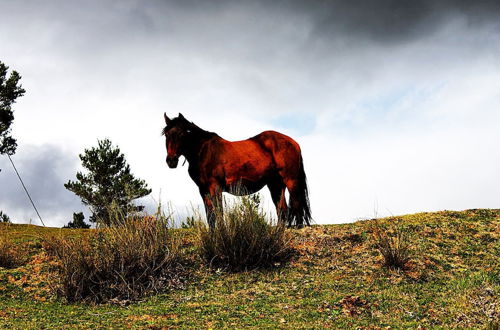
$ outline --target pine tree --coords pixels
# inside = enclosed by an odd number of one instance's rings
[[[73,221],[68,223],[67,225],[62,228],[81,228],[86,229],[90,228],[90,224],[85,223],[84,219],[85,219],[83,212],[78,212],[80,213],[73,213]]]
[[[110,213],[110,208],[112,207],[126,218],[131,212],[138,212],[143,210],[144,206],[133,205],[133,200],[147,195],[151,192],[144,180],[135,178],[131,173],[130,167],[126,162],[125,157],[118,147],[113,146],[109,139],[98,140],[98,146],[90,149],[85,149],[83,154],[78,155],[82,162],[82,166],[86,169],[86,173],[77,172],[76,177],[77,181],[68,181],[64,186],[69,190],[73,192],[81,198],[84,204],[90,207],[92,214],[89,220],[107,225],[112,225]]]
[[[21,85],[17,85],[22,77],[15,71],[12,71],[9,77],[7,79],[7,72],[9,67],[4,64],[0,61],[0,154],[5,154],[12,155],[15,153],[17,146],[16,140],[10,135],[11,131],[11,126],[13,122],[14,118],[12,107],[18,97],[21,97],[25,92]]]

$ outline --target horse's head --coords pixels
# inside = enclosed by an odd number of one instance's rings
[[[182,114],[175,118],[171,119],[164,112],[164,117],[166,125],[167,126],[163,129],[163,133],[166,138],[166,143],[167,155],[166,159],[167,165],[171,168],[176,168],[178,164],[179,156],[184,155],[187,145],[187,139],[192,130],[190,122],[186,120]]]

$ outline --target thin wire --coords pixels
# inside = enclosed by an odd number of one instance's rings
[[[45,227],[45,225],[34,203],[23,181],[20,175],[11,158],[9,154],[7,154],[8,157],[19,179],[29,199],[39,218],[43,226]]]

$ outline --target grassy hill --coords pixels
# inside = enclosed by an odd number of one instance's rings
[[[350,224],[316,226],[292,231],[296,255],[290,262],[268,270],[234,273],[208,269],[199,262],[193,250],[194,233],[192,229],[179,229],[179,234],[184,237],[183,249],[192,256],[191,277],[182,287],[128,304],[68,304],[52,293],[53,274],[50,270],[54,262],[43,249],[44,236],[57,234],[77,236],[85,234],[86,230],[43,228],[34,226],[0,224],[0,236],[14,240],[18,250],[30,255],[23,264],[15,268],[0,268],[0,328],[59,328],[94,328],[98,327],[113,328],[143,327],[156,328],[186,327],[203,328],[235,327],[274,328],[349,328],[358,327],[427,328],[470,327],[498,329],[500,313],[500,210],[479,209],[459,212],[449,211],[416,214],[387,219],[362,221]],[[392,270],[385,268],[372,233],[374,225],[389,231],[397,226],[410,234],[411,258],[404,270]]]

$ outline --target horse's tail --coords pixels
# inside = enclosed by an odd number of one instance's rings
[[[302,157],[300,154],[299,174],[297,180],[296,192],[290,194],[291,213],[291,217],[289,217],[288,225],[291,226],[295,225],[298,227],[302,227],[305,225],[309,226],[311,224],[312,220],[309,197],[308,194],[307,178],[304,170],[304,166]]]

